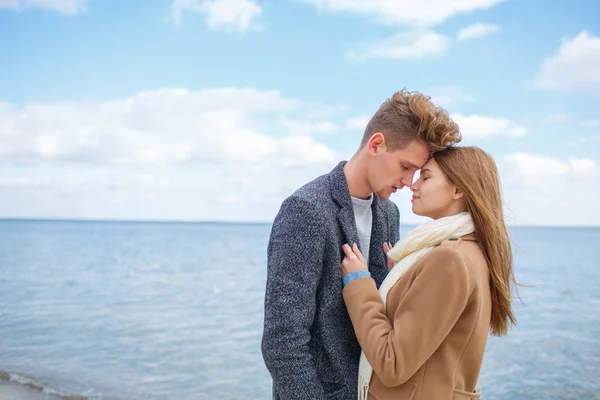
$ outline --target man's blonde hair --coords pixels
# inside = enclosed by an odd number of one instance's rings
[[[451,119],[446,110],[437,106],[432,102],[430,97],[418,92],[408,92],[405,88],[394,94],[382,104],[366,126],[360,148],[364,147],[368,141],[375,133],[380,132],[384,135],[388,151],[393,151],[399,148],[404,148],[415,139],[419,139],[427,146],[431,153],[442,150],[460,142],[462,138],[457,124]]]

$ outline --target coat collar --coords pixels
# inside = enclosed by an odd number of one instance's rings
[[[329,175],[330,186],[332,198],[339,208],[337,214],[337,219],[344,236],[344,241],[349,244],[358,243],[358,236],[354,216],[353,208],[347,182],[343,169],[343,168],[347,161],[342,161],[333,169]]]
[[[343,168],[348,161],[342,161],[330,172],[329,176],[332,198],[340,208],[348,208],[352,209],[352,203],[347,181],[344,172]],[[383,211],[380,200],[377,195],[373,194],[373,200],[372,207],[373,209],[377,208]]]
[[[329,177],[332,198],[340,208],[348,207],[352,207],[350,195],[346,178],[344,172],[343,168],[347,162],[346,161],[342,161],[330,172]]]

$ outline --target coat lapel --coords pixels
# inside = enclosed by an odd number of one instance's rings
[[[358,243],[358,237],[352,203],[346,179],[343,171],[343,167],[346,162],[342,161],[334,168],[330,174],[330,183],[332,198],[338,206],[337,219],[344,237],[344,242],[349,244]],[[339,250],[343,253],[342,249]]]

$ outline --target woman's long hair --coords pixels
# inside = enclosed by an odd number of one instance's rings
[[[464,147],[450,147],[433,155],[445,175],[451,184],[457,186],[464,195],[465,204],[474,224],[476,238],[482,249],[490,270],[490,283],[492,306],[492,312],[490,326],[491,334],[498,336],[506,335],[510,325],[516,324],[516,319],[511,306],[511,283],[516,283],[513,271],[513,260],[510,241],[504,219],[498,171],[494,159],[488,153],[477,147]]]

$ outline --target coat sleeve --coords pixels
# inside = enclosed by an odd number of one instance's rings
[[[352,282],[343,289],[343,294],[359,343],[375,373],[385,386],[394,387],[403,384],[426,362],[441,344],[456,323],[466,306],[470,291],[467,268],[459,252],[450,248],[438,247],[430,252],[419,267],[414,280],[394,312],[393,321],[389,320],[385,312],[383,303],[372,279],[359,279]]]
[[[262,342],[262,352],[265,363],[273,379],[274,387],[281,400],[319,400],[325,398],[324,390],[317,374],[316,366],[308,347],[316,306],[316,294],[323,267],[324,233],[324,221],[313,205],[304,200],[292,197],[285,200],[273,224],[268,248],[267,279],[265,302],[264,328]]]

